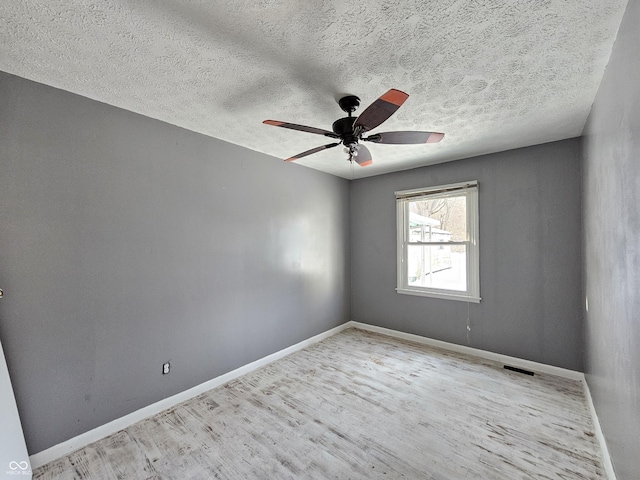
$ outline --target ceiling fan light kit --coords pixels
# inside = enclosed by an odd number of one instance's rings
[[[410,95],[396,89],[390,89],[362,112],[358,117],[353,117],[353,112],[360,106],[360,99],[354,95],[348,95],[339,99],[338,103],[340,107],[348,116],[336,120],[332,126],[332,131],[275,120],[264,120],[264,124],[330,137],[339,141],[314,148],[285,159],[290,162],[341,144],[345,147],[349,162],[355,162],[364,167],[373,164],[372,156],[369,150],[359,141],[370,141],[374,143],[389,144],[417,144],[436,143],[442,140],[444,133],[419,131],[399,131],[385,132],[364,136],[368,132],[379,126],[398,110]]]

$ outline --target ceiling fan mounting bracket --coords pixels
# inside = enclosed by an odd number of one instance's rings
[[[358,108],[360,104],[360,98],[354,95],[349,95],[343,97],[339,99],[338,103],[341,109],[346,112],[349,116]]]

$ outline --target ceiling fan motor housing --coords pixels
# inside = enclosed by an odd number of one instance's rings
[[[356,121],[356,117],[344,117],[339,119],[333,123],[332,128],[333,132],[340,137],[342,143],[346,146],[353,145],[358,143],[358,138],[354,135],[353,125]]]

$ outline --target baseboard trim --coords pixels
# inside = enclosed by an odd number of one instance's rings
[[[597,414],[586,378],[583,375],[583,385],[585,397],[587,402],[594,426],[595,435],[601,450],[606,477],[609,480],[616,480],[616,477],[612,462],[606,442]]]
[[[540,373],[550,374],[583,382],[586,397],[594,424],[595,433],[602,450],[605,469],[609,480],[616,480],[609,455],[586,381],[583,373],[509,356],[390,329],[353,321],[349,321],[341,325],[260,359],[220,376],[119,418],[40,452],[30,456],[31,468],[35,469],[101,439],[113,434],[149,417],[168,409],[205,392],[323,340],[349,328],[356,328],[472,356],[486,359]]]
[[[554,375],[569,379],[582,381],[584,377],[582,372],[567,369],[509,356],[452,343],[381,327],[358,322],[350,321],[349,326],[406,340],[472,356],[478,357],[498,362],[504,364],[539,373]]]
[[[350,321],[341,325],[250,363],[199,385],[157,402],[100,426],[40,452],[30,456],[31,468],[35,469],[48,463],[126,428],[144,419],[164,411],[205,392],[298,351],[306,347],[321,341],[350,327]]]

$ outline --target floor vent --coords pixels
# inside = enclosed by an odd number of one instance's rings
[[[516,372],[532,376],[534,375],[534,372],[526,370],[511,366],[505,365],[504,364],[504,369],[505,369]]]

